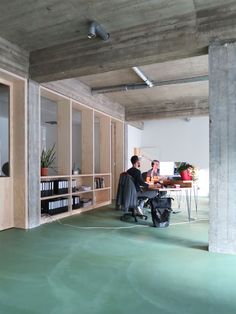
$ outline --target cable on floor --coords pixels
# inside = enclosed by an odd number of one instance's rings
[[[114,230],[140,228],[144,228],[153,227],[150,225],[135,225],[122,227],[122,226],[107,227],[97,226],[85,226],[83,227],[65,223],[61,222],[61,220],[57,218],[56,219],[50,216],[47,216],[51,218],[51,222],[56,222],[61,225],[77,229],[86,230],[99,229],[110,230]],[[170,223],[170,226],[185,224],[188,224],[191,222],[188,222],[189,221],[183,222]],[[202,219],[194,220],[190,223],[194,222],[207,221],[209,220],[205,218],[204,218]]]
[[[126,229],[139,228],[143,228],[152,227],[148,225],[135,225],[122,227],[122,226],[107,227],[97,226],[83,226],[85,227],[77,226],[61,222],[61,220],[59,219],[55,219],[50,216],[51,222],[56,222],[61,225],[78,229],[87,230],[97,229],[112,230]]]

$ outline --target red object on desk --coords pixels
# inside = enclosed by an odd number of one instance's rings
[[[188,170],[185,170],[181,172],[180,175],[182,180],[185,181],[192,180],[192,176],[190,174]]]

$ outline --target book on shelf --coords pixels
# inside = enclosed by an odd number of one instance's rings
[[[105,182],[104,177],[95,177],[94,180],[94,188],[96,189],[105,188]]]
[[[73,196],[72,209],[77,209],[82,207],[83,205],[81,201],[79,196]]]

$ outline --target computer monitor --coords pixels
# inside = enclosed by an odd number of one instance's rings
[[[174,171],[175,163],[173,162],[160,162],[159,168],[160,170],[160,175],[165,176],[172,176],[174,175]]]

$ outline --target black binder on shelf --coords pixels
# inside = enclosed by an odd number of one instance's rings
[[[40,185],[41,197],[43,197],[52,196],[54,191],[54,181],[41,181]]]
[[[95,183],[95,189],[105,188],[105,184],[104,177],[97,177],[94,179]]]
[[[72,207],[73,211],[74,209],[78,209],[82,207],[83,207],[83,203],[80,201],[80,197],[78,196],[73,196],[73,200]]]
[[[68,208],[69,202],[68,198],[56,198],[58,199],[49,200],[45,200],[41,202],[41,211],[42,215],[44,213],[51,215],[53,215],[68,211]]]
[[[58,195],[59,194],[66,194],[68,193],[69,185],[69,181],[67,180],[55,180],[54,183],[54,194]]]

